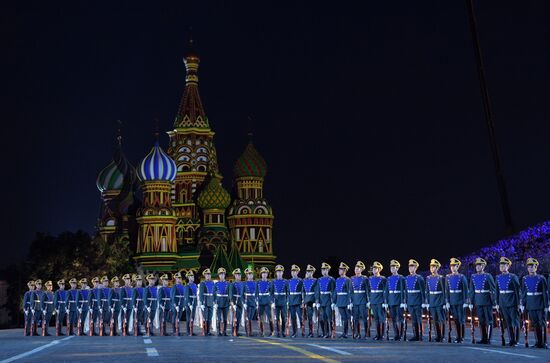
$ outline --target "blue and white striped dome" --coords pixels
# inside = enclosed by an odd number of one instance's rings
[[[140,180],[145,181],[152,181],[156,180],[167,181],[174,181],[176,176],[176,170],[177,172],[176,164],[173,159],[164,152],[156,141],[155,145],[147,156],[142,160],[137,169]]]

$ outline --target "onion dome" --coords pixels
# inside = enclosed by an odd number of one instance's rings
[[[220,180],[216,177],[212,177],[209,182],[205,189],[199,194],[197,201],[200,208],[204,210],[209,209],[226,209],[229,205],[231,201],[230,194],[226,191],[222,185]]]
[[[141,181],[174,181],[176,176],[177,169],[174,160],[164,152],[157,141],[149,153],[141,162],[138,166],[137,171],[139,177]]]
[[[234,168],[234,172],[236,177],[265,177],[267,170],[267,164],[263,158],[256,149],[251,141],[250,141],[242,155],[239,158],[236,163]]]
[[[125,177],[134,178],[134,168],[125,157],[119,146],[113,157],[113,159],[99,174],[96,181],[96,185],[100,192],[105,192],[109,190],[120,190],[123,188]],[[133,182],[133,180],[128,180],[129,182]]]

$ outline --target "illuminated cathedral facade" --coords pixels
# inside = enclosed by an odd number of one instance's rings
[[[144,271],[197,271],[209,267],[215,275],[219,266],[231,271],[235,268],[251,267],[255,269],[265,266],[271,269],[275,264],[272,241],[273,212],[263,194],[263,185],[267,170],[266,162],[258,152],[251,139],[234,166],[235,189],[232,197],[222,184],[222,176],[219,171],[213,131],[201,101],[198,85],[198,71],[200,59],[196,52],[190,51],[184,58],[186,72],[185,87],[172,129],[168,132],[169,144],[165,151],[159,143],[157,133],[155,142],[149,153],[134,168],[124,156],[120,135],[112,162],[100,172],[96,184],[101,193],[102,203],[97,225],[98,235],[107,242],[126,241],[134,252],[133,258],[138,268]]]

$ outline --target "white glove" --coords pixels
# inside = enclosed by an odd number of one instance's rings
[[[549,308],[545,308],[544,311],[546,314],[549,310]]]
[[[352,310],[353,307],[353,303],[351,303],[346,307],[350,310]]]
[[[275,308],[275,303],[271,303],[271,307],[274,308]]]
[[[467,308],[470,306],[466,303],[464,303],[463,306],[463,308]]]
[[[200,309],[204,311],[205,307],[205,305],[201,304],[200,307]]]
[[[401,305],[400,303],[400,308],[405,309],[407,308],[407,304],[403,303]]]
[[[370,309],[370,302],[367,302],[366,307],[367,305],[367,309]]]
[[[446,303],[444,307],[447,311],[448,310],[450,309],[450,303]]]
[[[468,307],[471,311],[473,308],[473,304],[469,304]]]
[[[430,309],[429,308],[429,304],[422,304],[422,308]]]
[[[493,307],[494,310],[498,310],[499,309],[499,305],[498,304],[494,306]]]
[[[332,303],[331,306],[332,310],[335,310],[336,306],[336,304]]]
[[[192,304],[189,304],[188,302],[188,307],[191,308],[192,308]]]
[[[320,307],[320,303],[315,303],[317,304],[314,304],[317,309],[321,308]]]
[[[383,303],[382,306],[384,309],[388,309],[388,304],[387,303]]]
[[[235,305],[234,302],[230,302],[230,306],[233,307]]]
[[[523,312],[525,308],[523,305],[519,305],[519,308],[521,312]]]
[[[149,314],[151,311],[151,307],[148,307],[146,308]]]
[[[214,304],[213,309],[217,310],[218,308],[218,304]]]
[[[247,304],[245,304],[247,303],[243,304],[243,309],[246,310],[247,310]]]

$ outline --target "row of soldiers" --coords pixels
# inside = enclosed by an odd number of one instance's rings
[[[529,329],[524,322],[530,321],[535,332],[536,347],[546,348],[546,318],[549,308],[549,282],[537,272],[539,262],[531,257],[526,262],[528,273],[521,280],[509,271],[512,262],[504,256],[500,260],[500,274],[495,277],[484,271],[487,264],[483,258],[477,258],[475,262],[476,271],[469,279],[458,271],[462,263],[454,257],[450,261],[450,273],[445,276],[438,274],[441,264],[435,258],[430,261],[430,274],[426,278],[416,273],[420,263],[413,259],[408,261],[409,275],[399,275],[400,263],[394,259],[390,261],[391,276],[382,276],[383,265],[379,262],[372,263],[372,276],[364,276],[365,265],[361,260],[356,263],[353,277],[347,277],[349,267],[343,262],[338,266],[339,277],[335,279],[328,275],[331,267],[327,262],[321,265],[321,277],[313,278],[316,268],[308,264],[304,279],[299,277],[300,268],[296,265],[291,266],[291,279],[283,279],[284,266],[276,265],[274,279],[268,280],[269,270],[265,267],[260,270],[260,279],[254,280],[254,271],[249,268],[244,271],[246,278],[242,282],[241,269],[232,270],[233,282],[227,281],[225,268],[218,269],[218,281],[212,280],[210,269],[203,270],[203,280],[197,285],[192,271],[187,273],[187,284],[183,284],[181,272],[174,274],[174,284],[169,286],[168,275],[161,275],[159,287],[153,274],[147,276],[148,286],[143,288],[141,276],[136,275],[133,280],[129,274],[123,275],[124,286],[120,287],[118,278],[92,278],[93,288],[88,288],[86,279],[80,279],[81,289],[76,288],[76,278],[69,281],[71,288],[65,291],[64,280],[58,281],[59,288],[54,294],[51,281],[46,282],[47,291],[42,291],[40,279],[29,283],[29,290],[24,296],[25,334],[37,335],[37,324],[42,323],[42,333],[46,336],[52,314],[56,315],[56,333],[61,335],[61,325],[66,317],[67,334],[82,334],[82,327],[88,322],[90,335],[96,334],[95,326],[99,325],[99,335],[105,335],[105,325],[110,327],[110,335],[116,335],[118,316],[122,322],[122,335],[129,334],[129,322],[133,321],[133,334],[140,335],[140,326],[149,335],[153,334],[153,321],[157,316],[160,335],[166,335],[166,322],[173,324],[173,333],[179,336],[179,327],[185,311],[187,335],[193,335],[193,323],[198,313],[204,335],[211,335],[213,315],[217,315],[216,324],[219,335],[227,335],[227,324],[229,320],[233,335],[239,335],[239,325],[244,325],[247,335],[252,335],[252,321],[257,320],[260,335],[264,336],[264,323],[269,324],[270,334],[284,337],[292,331],[291,337],[297,337],[299,325],[304,337],[306,321],[308,326],[308,337],[335,337],[337,316],[343,328],[340,338],[347,338],[351,326],[352,338],[369,338],[373,321],[376,332],[374,340],[389,339],[389,323],[391,319],[395,340],[407,340],[407,323],[409,316],[412,323],[413,334],[408,341],[423,340],[423,316],[427,316],[430,342],[434,326],[436,343],[444,341],[446,320],[449,328],[448,341],[451,341],[451,321],[455,320],[455,343],[464,341],[467,310],[470,314],[472,343],[490,344],[495,314],[501,323],[502,341],[504,345],[503,325],[507,326],[510,347],[518,344],[521,324],[524,329],[526,341]],[[475,341],[475,320],[480,324],[481,340]],[[317,321],[317,333],[314,335],[314,321]]]

